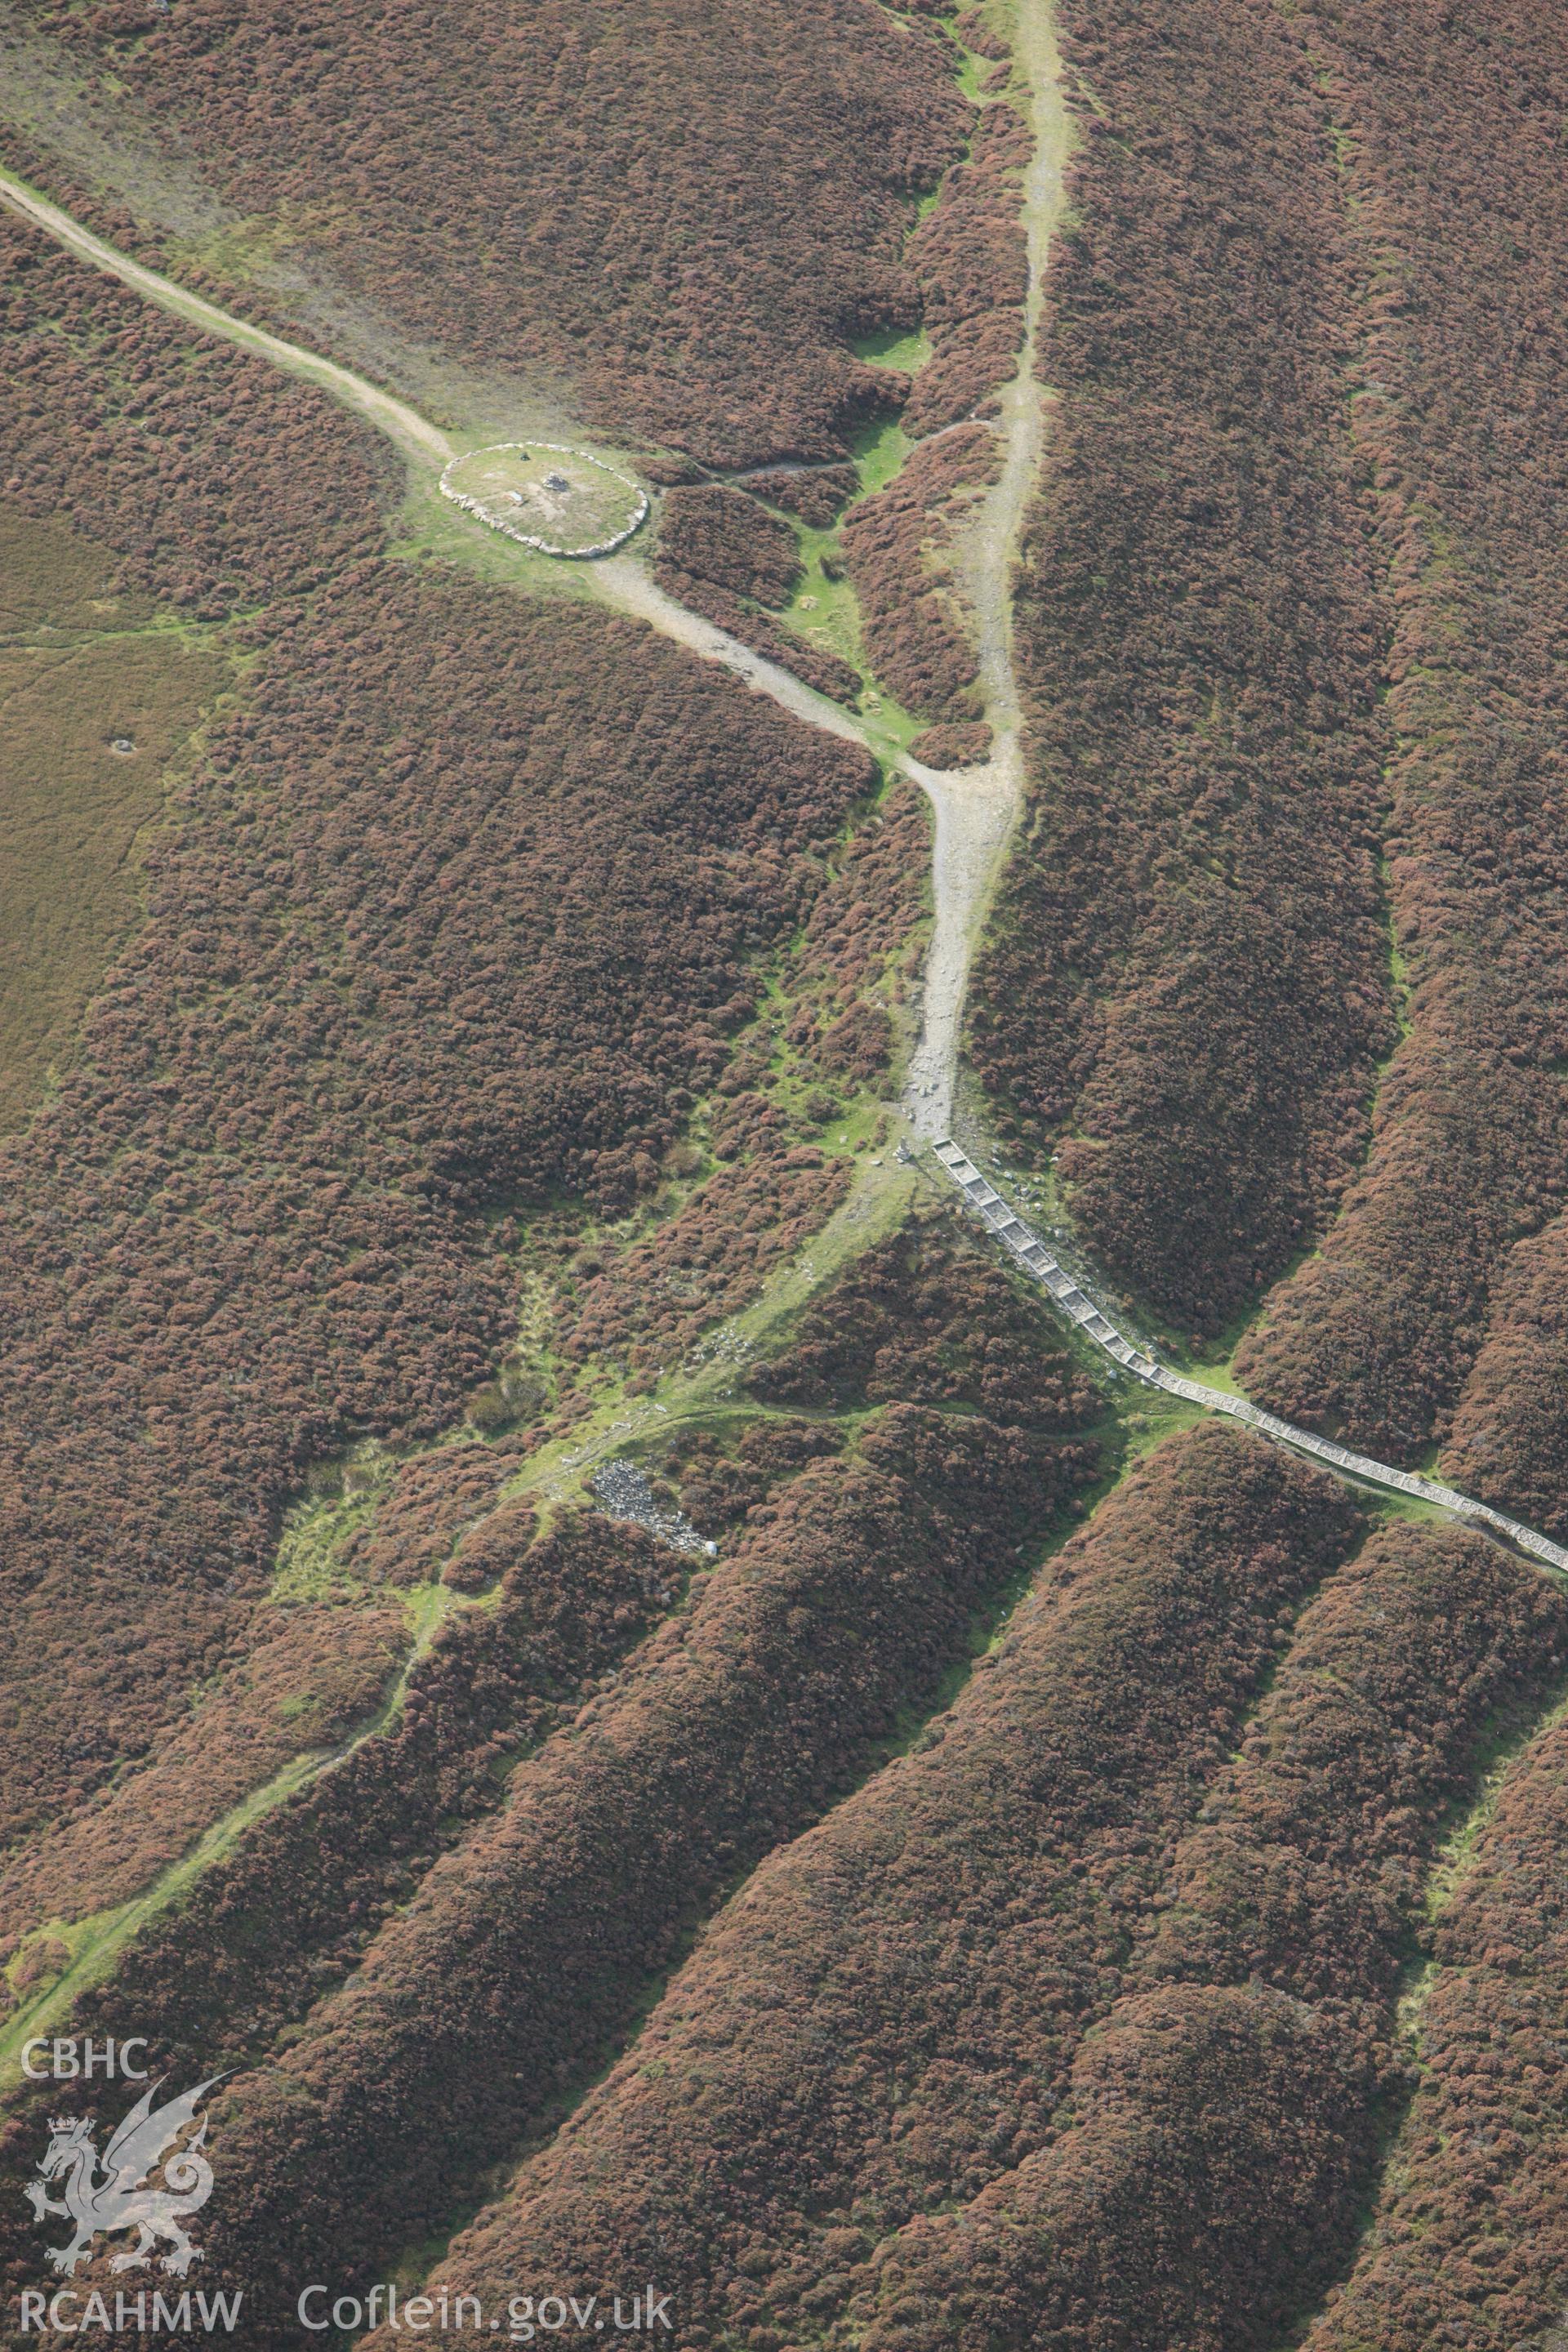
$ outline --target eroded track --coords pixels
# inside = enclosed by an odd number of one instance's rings
[[[1526,1553],[1559,1570],[1568,1570],[1568,1550],[1517,1520],[1443,1484],[1388,1465],[1287,1422],[1232,1392],[1213,1389],[1163,1366],[1149,1349],[1131,1340],[1003,1198],[957,1145],[945,1138],[935,1142],[934,1156],[983,1223],[1004,1244],[1025,1270],[1048,1290],[1065,1315],[1109,1358],[1142,1381],[1211,1411],[1240,1421],[1271,1439],[1305,1453],[1342,1476],[1425,1501],[1467,1522],[1486,1528]]]

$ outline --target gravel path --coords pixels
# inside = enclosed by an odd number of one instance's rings
[[[896,757],[858,717],[668,595],[637,557],[623,553],[594,563],[592,584],[619,609],[641,620],[708,660],[715,662],[807,724],[847,740],[862,744],[882,757]]]
[[[1306,1454],[1349,1480],[1386,1488],[1434,1505],[1469,1524],[1483,1526],[1525,1552],[1560,1570],[1568,1570],[1568,1550],[1520,1521],[1436,1481],[1388,1465],[1273,1415],[1240,1395],[1212,1388],[1169,1369],[1148,1348],[1130,1340],[954,1142],[939,1138],[933,1154],[982,1223],[1051,1294],[1063,1311],[1094,1345],[1137,1379],[1210,1411],[1239,1420],[1269,1438]]]
[[[951,774],[917,773],[937,814],[932,877],[935,921],[926,972],[922,1034],[912,1059],[905,1101],[917,1137],[933,1142],[951,1129],[964,997],[974,948],[1023,798],[1022,711],[1013,653],[1013,581],[1027,511],[1040,472],[1046,440],[1046,398],[1036,371],[1047,253],[1062,211],[1070,126],[1062,99],[1060,61],[1045,0],[1020,0],[1013,54],[1028,87],[1034,155],[1023,193],[1030,270],[1018,372],[1000,395],[1001,473],[957,543],[956,583],[975,619],[981,684],[996,748],[988,765]]]
[[[457,453],[447,436],[407,404],[342,367],[227,312],[110,247],[12,174],[0,169],[0,201],[41,228],[78,257],[116,278],[150,300],[224,340],[263,356],[287,372],[315,383],[378,426],[408,456],[443,468]]]
[[[910,1059],[904,1100],[916,1137],[930,1143],[948,1133],[952,1123],[963,1002],[976,935],[1013,826],[1020,799],[1020,756],[1016,734],[1005,738],[990,763],[961,772],[935,772],[906,758],[901,764],[926,793],[934,811],[933,879],[934,922],[926,958],[921,1035]]]
[[[767,695],[795,717],[846,740],[864,743],[916,782],[928,795],[934,815],[933,875],[934,923],[926,961],[921,1033],[910,1062],[905,1100],[917,1138],[932,1142],[951,1127],[963,996],[976,929],[989,897],[1020,798],[1020,760],[1016,730],[1007,735],[991,762],[961,772],[938,772],[878,740],[875,731],[847,710],[665,594],[637,561],[622,556],[596,566],[595,580],[605,583],[614,602]]]
[[[1047,259],[1065,204],[1065,171],[1071,145],[1071,125],[1061,95],[1061,63],[1045,0],[1019,0],[1014,57],[1027,84],[1035,154],[1024,185],[1023,214],[1027,241],[1029,277],[1025,310],[1025,335],[1017,374],[999,395],[1004,463],[999,479],[978,507],[958,550],[956,574],[961,591],[976,617],[981,677],[988,716],[1000,741],[1018,734],[1023,720],[1013,656],[1013,576],[1028,508],[1045,456],[1047,395],[1037,378],[1038,343]]]

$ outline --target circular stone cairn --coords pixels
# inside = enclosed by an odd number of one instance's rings
[[[601,460],[563,445],[534,442],[495,445],[452,459],[440,475],[441,494],[495,530],[533,550],[553,557],[583,559],[606,555],[628,541],[648,514],[648,499],[635,481]]]

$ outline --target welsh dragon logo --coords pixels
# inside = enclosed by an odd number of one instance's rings
[[[47,2260],[57,2272],[73,2275],[99,2235],[135,2230],[137,2243],[110,2258],[110,2270],[120,2272],[146,2264],[161,2239],[170,2242],[160,2266],[164,2273],[183,2277],[204,2254],[189,2239],[183,2221],[204,2207],[214,2187],[214,2175],[203,2150],[207,2130],[205,2116],[187,2146],[170,2156],[205,2095],[223,2078],[220,2074],[154,2109],[151,2105],[163,2079],[153,2084],[116,2129],[100,2158],[94,2141],[92,2117],[50,2119],[51,2138],[35,2179],[24,2190],[37,2221],[53,2214],[75,2223],[75,2236],[68,2245],[47,2249]],[[50,2198],[47,2183],[63,2179],[63,2196]],[[163,2186],[154,2189],[145,2185],[161,2165]]]

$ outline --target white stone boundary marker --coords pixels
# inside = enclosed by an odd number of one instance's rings
[[[1066,1314],[1108,1355],[1147,1383],[1240,1421],[1354,1477],[1426,1500],[1468,1520],[1492,1528],[1524,1551],[1559,1569],[1568,1569],[1568,1550],[1508,1516],[1436,1482],[1385,1465],[1274,1416],[1238,1396],[1207,1387],[1172,1370],[1128,1340],[1087,1295],[954,1143],[945,1139],[933,1144],[934,1155],[984,1223],[1051,1294]]]
[[[481,522],[533,551],[565,560],[587,560],[608,555],[628,541],[647,519],[650,509],[647,497],[636,481],[607,462],[573,446],[542,441],[489,444],[487,448],[464,452],[451,458],[440,475],[438,486],[442,496],[464,510],[474,514]],[[470,457],[488,454],[489,449],[548,449],[604,472],[634,494],[637,504],[632,519],[619,532],[602,541],[584,546],[565,547],[536,535],[527,534],[488,511],[479,500],[449,486],[448,476]]]

